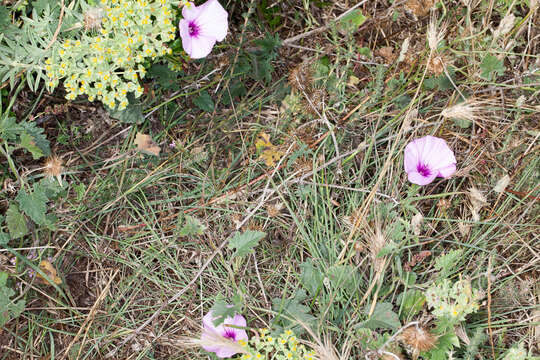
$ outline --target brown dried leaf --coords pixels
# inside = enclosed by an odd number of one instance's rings
[[[407,0],[404,6],[405,6],[405,10],[409,11],[410,12],[416,17],[421,17],[426,16],[429,12],[431,8],[435,4],[435,0]]]
[[[380,48],[376,51],[376,55],[381,56],[385,61],[385,63],[390,64],[394,62],[396,60],[397,56],[394,52],[393,48],[389,46],[388,46]]]
[[[39,267],[56,285],[60,285],[62,282],[61,278],[57,276],[57,272],[53,265],[47,260],[42,260],[39,265]],[[37,281],[45,285],[49,285],[51,284],[49,280],[37,273]]]
[[[134,144],[138,145],[137,146],[137,150],[150,155],[159,156],[160,150],[161,150],[159,146],[154,142],[150,136],[150,135],[143,134],[138,132],[134,141]]]

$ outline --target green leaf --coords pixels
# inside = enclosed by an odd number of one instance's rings
[[[10,298],[14,296],[15,292],[10,288],[7,287],[7,282],[8,274],[4,272],[0,272],[0,329],[9,321],[17,317],[21,314],[25,307],[25,301],[22,299],[15,303]]]
[[[242,307],[241,301],[241,297],[236,294],[233,298],[233,305],[225,301],[220,299],[215,301],[215,302],[211,309],[212,313],[214,326],[219,326],[225,319],[229,317],[233,317],[237,314],[241,313]]]
[[[162,89],[171,90],[176,90],[180,89],[178,77],[178,72],[172,70],[166,65],[159,64],[155,64],[150,67],[147,74],[151,77],[154,78]]]
[[[202,110],[207,112],[211,112],[213,111],[215,106],[212,98],[208,92],[206,91],[202,91],[200,95],[192,101],[196,106]]]
[[[23,214],[19,210],[18,206],[12,203],[6,212],[6,222],[10,235],[12,239],[20,238],[28,233],[27,225],[26,224],[26,220]]]
[[[301,272],[300,282],[308,292],[311,296],[315,296],[319,290],[322,284],[324,278],[320,271],[314,266],[312,259],[309,259],[299,265]]]
[[[345,16],[340,20],[340,25],[348,32],[353,32],[357,30],[367,19],[367,17],[363,15],[363,14],[360,9],[355,9]]]
[[[435,348],[428,352],[421,354],[426,356],[424,358],[432,360],[446,360],[448,351],[453,351],[454,347],[459,347],[459,339],[453,331],[449,331],[451,332],[446,333],[439,337]]]
[[[244,256],[250,253],[255,246],[257,246],[259,241],[265,237],[266,233],[259,231],[248,230],[241,234],[242,233],[237,232],[229,241],[228,249],[234,249],[236,250],[232,257]]]
[[[128,96],[129,103],[127,107],[123,110],[113,110],[108,107],[106,107],[111,117],[125,123],[136,124],[141,124],[144,120],[144,116],[142,110],[142,106],[137,103],[132,93],[129,93]]]
[[[15,121],[17,120],[13,117],[2,117],[0,120],[0,138],[1,138],[7,141],[12,141],[16,140],[17,136],[19,133],[25,129]]]
[[[300,335],[305,331],[303,327],[296,322],[295,319],[300,321],[305,325],[310,326],[315,322],[316,318],[310,314],[310,308],[302,303],[307,297],[307,296],[304,290],[300,289],[295,292],[294,296],[288,299],[274,298],[272,301],[272,309],[278,313],[287,316],[288,318],[277,315],[275,321],[282,324],[285,327],[292,327],[293,332]]]
[[[390,329],[394,330],[399,328],[401,325],[398,315],[392,310],[392,304],[385,302],[377,303],[377,304],[371,316],[362,326],[373,330],[380,329]],[[369,308],[365,311],[368,312]]]
[[[402,319],[410,318],[420,312],[423,308],[426,301],[425,295],[420,291],[416,289],[412,289],[400,294],[397,299],[398,304],[401,304],[401,310],[400,314]]]
[[[55,199],[64,189],[60,183],[55,178],[51,177],[45,177],[39,181],[39,186],[43,191],[48,199]]]
[[[351,265],[334,265],[327,269],[327,275],[328,279],[334,288],[338,289],[342,289],[351,294],[357,289],[357,280],[355,267]]]
[[[502,60],[499,60],[495,55],[487,54],[480,65],[481,73],[481,77],[489,81],[494,80],[499,76],[503,75],[505,71],[505,68]]]
[[[456,250],[451,250],[446,254],[438,257],[435,262],[435,269],[440,272],[439,278],[446,278],[446,276],[454,272],[457,267],[457,265],[462,258],[463,250],[458,249]]]
[[[185,214],[183,224],[179,231],[179,236],[185,237],[197,235],[202,235],[206,227],[202,224],[200,220],[192,216],[186,215]]]
[[[0,232],[0,245],[4,245],[8,243],[10,239],[10,238],[9,234],[5,233],[1,231]]]
[[[32,136],[25,132],[24,131],[21,135],[21,140],[20,145],[31,153],[34,160],[41,158],[44,155],[40,148],[35,144],[34,139]]]
[[[43,189],[35,182],[33,191],[30,193],[28,193],[23,189],[20,190],[16,198],[19,204],[21,210],[25,213],[36,223],[40,225],[44,225],[49,224],[45,215],[47,210],[47,203],[48,199]]]
[[[37,126],[36,122],[21,122],[20,125],[24,128],[25,132],[29,134],[32,138],[34,145],[38,147],[42,151],[43,155],[41,156],[48,156],[51,154],[49,141],[46,138],[44,134],[44,129]],[[21,136],[22,138],[22,133]]]

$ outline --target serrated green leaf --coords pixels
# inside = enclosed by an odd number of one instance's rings
[[[4,245],[8,243],[10,239],[10,238],[9,234],[5,233],[1,231],[0,232],[0,245]]]
[[[354,292],[357,287],[357,280],[355,267],[351,265],[334,265],[327,269],[327,275],[328,279],[332,285],[337,289],[342,289],[350,293]]]
[[[206,227],[202,224],[200,220],[192,216],[186,215],[185,215],[183,220],[183,224],[179,231],[179,236],[185,237],[187,236],[202,235]]]
[[[13,141],[17,139],[17,135],[25,129],[15,121],[17,120],[13,117],[2,117],[0,120],[0,138],[1,138],[7,141]]]
[[[373,330],[380,329],[390,329],[394,330],[399,328],[401,325],[398,315],[392,310],[392,304],[385,302],[377,303],[377,304],[371,316],[362,326]]]
[[[208,92],[206,91],[202,91],[200,95],[194,99],[193,98],[193,103],[199,108],[204,111],[208,112],[212,112],[213,111],[215,106],[212,98]]]
[[[447,275],[451,274],[455,270],[457,265],[461,259],[463,255],[463,250],[458,249],[456,250],[452,250],[445,254],[438,257],[435,262],[435,269],[440,272],[439,277],[442,278],[446,278]]]
[[[6,222],[10,235],[12,239],[20,238],[28,233],[27,225],[26,224],[26,220],[23,214],[19,210],[18,206],[12,203],[6,212]]]
[[[47,210],[47,203],[48,199],[43,189],[36,183],[31,193],[28,193],[23,189],[20,190],[16,198],[19,204],[20,210],[30,217],[34,222],[40,225],[45,225],[48,223],[45,215]]]
[[[44,134],[44,129],[37,126],[36,122],[21,122],[20,125],[24,128],[25,132],[29,134],[32,138],[34,145],[38,147],[42,152],[43,156],[48,156],[51,154],[49,141],[46,138]]]
[[[39,186],[43,191],[49,200],[56,198],[64,189],[60,183],[55,178],[51,177],[45,177],[39,181]]]
[[[212,313],[214,326],[218,326],[223,323],[226,318],[232,318],[237,314],[241,313],[242,308],[241,303],[241,299],[237,294],[233,298],[233,305],[223,300],[216,300],[214,304],[211,309]]]
[[[243,233],[237,232],[229,241],[228,249],[235,250],[233,257],[244,256],[248,254],[252,251],[255,246],[257,246],[259,241],[265,237],[266,233],[259,231],[248,230]]]
[[[494,80],[499,76],[503,75],[505,71],[505,67],[502,60],[499,60],[495,55],[487,54],[482,61],[480,65],[481,73],[481,77],[489,81]]]
[[[32,136],[25,132],[24,131],[21,135],[20,144],[23,148],[27,150],[31,153],[34,160],[36,160],[40,158],[44,155],[40,148],[36,145]]]

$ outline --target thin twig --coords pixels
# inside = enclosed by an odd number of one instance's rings
[[[64,0],[61,0],[61,7],[58,25],[52,38],[44,50],[45,51],[47,50],[53,45],[57,38],[61,29],[61,25],[62,26],[65,9],[65,7]]]
[[[306,32],[286,39],[282,43],[282,45],[287,46],[297,41],[310,36],[326,31],[330,28],[331,23],[325,25],[315,29]],[[369,0],[363,0],[356,4],[346,11],[337,17],[333,22],[337,22],[359,7]]]

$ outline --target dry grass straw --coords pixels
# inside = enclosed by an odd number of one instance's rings
[[[488,111],[489,113],[488,107],[497,105],[494,101],[488,100],[480,100],[475,98],[471,98],[463,102],[447,107],[440,112],[441,116],[448,119],[460,119],[470,121],[471,123],[478,124],[485,121],[498,123],[498,121],[489,119]]]

